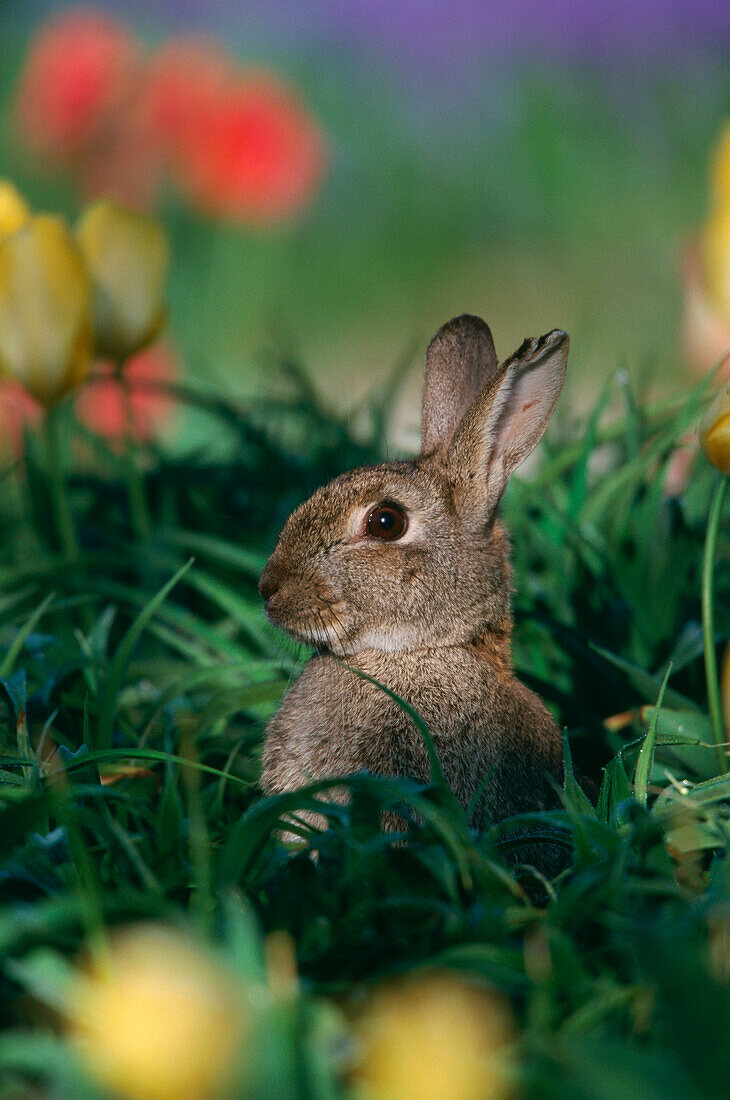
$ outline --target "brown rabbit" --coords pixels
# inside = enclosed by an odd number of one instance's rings
[[[465,807],[482,791],[471,822],[477,829],[521,811],[540,809],[554,802],[554,783],[562,778],[561,731],[539,698],[515,679],[512,669],[509,544],[496,510],[511,474],[541,440],[564,381],[569,339],[560,329],[527,341],[499,367],[490,330],[481,319],[464,314],[441,327],[426,355],[421,453],[413,462],[399,461],[348,472],[315,492],[287,521],[259,583],[270,620],[319,650],[286,693],[267,730],[262,785],[267,792],[289,791],[316,779],[361,771],[426,780],[430,771],[424,742],[407,715],[387,694],[346,667],[357,668],[391,689],[414,707],[430,728],[447,782]]]

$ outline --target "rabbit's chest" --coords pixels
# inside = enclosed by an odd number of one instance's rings
[[[327,657],[314,658],[306,667],[302,675],[284,699],[277,715],[278,725],[296,747],[312,776],[361,769],[380,771],[402,770],[396,759],[405,757],[426,767],[427,754],[422,736],[404,707],[388,691],[393,693],[418,712],[442,751],[450,754],[451,743],[460,752],[496,715],[493,689],[483,671],[453,657],[448,667],[424,654],[418,659],[385,662],[375,653],[358,656],[358,668],[349,668]]]
[[[477,791],[482,793],[476,824],[490,817],[503,817],[523,807],[541,808],[546,802],[545,774],[560,775],[560,731],[541,703],[517,681],[507,684],[486,663],[455,652],[445,660],[424,651],[417,660],[385,661],[377,654],[359,654],[357,672],[330,657],[314,658],[287,694],[269,726],[264,754],[263,786],[268,790],[290,790],[316,779],[362,771],[427,780],[431,770],[423,736],[401,704],[373,681],[377,681],[414,708],[427,724],[448,783],[463,806],[471,805]]]

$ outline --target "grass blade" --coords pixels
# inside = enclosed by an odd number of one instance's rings
[[[653,765],[658,720],[672,668],[671,662],[665,674],[653,712],[650,724],[637,760],[634,777],[634,790],[636,799],[643,806],[647,806],[647,792],[648,782]]]
[[[55,592],[51,592],[32,613],[16,636],[0,666],[0,679],[6,678],[12,671],[16,661],[26,641],[31,634],[42,617],[55,598]]]
[[[114,720],[116,713],[119,692],[135,646],[150,620],[175,586],[193,565],[194,559],[190,559],[158,592],[146,605],[131,625],[120,644],[109,669],[105,686],[98,729],[97,749],[108,749],[111,745]]]

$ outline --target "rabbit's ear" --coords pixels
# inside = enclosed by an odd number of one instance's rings
[[[564,381],[569,345],[568,335],[559,329],[541,337],[528,339],[501,367],[480,393],[464,417],[446,455],[447,467],[454,485],[456,506],[480,523],[490,519],[514,470],[533,450],[541,438],[554,409]]]
[[[450,321],[441,327],[429,345],[426,356],[422,409],[422,455],[426,456],[448,445],[467,410],[497,368],[497,359],[490,329],[481,318],[465,314]]]

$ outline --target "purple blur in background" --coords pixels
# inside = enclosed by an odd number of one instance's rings
[[[720,50],[730,43],[730,5],[724,0],[620,0],[599,4],[584,0],[509,0],[494,4],[483,0],[340,0],[279,0],[275,4],[264,0],[135,0],[124,8],[135,7],[146,15],[193,26],[200,26],[241,36],[249,29],[256,37],[268,34],[301,47],[329,40],[360,47],[394,50],[405,57],[443,59],[459,55],[529,52],[605,57],[615,54],[642,54],[681,53],[693,48]]]
[[[133,18],[170,29],[202,29],[246,47],[273,41],[279,49],[306,50],[327,44],[339,48],[396,53],[404,60],[441,62],[520,54],[543,54],[584,60],[636,55],[656,59],[667,53],[680,55],[696,51],[720,51],[730,46],[730,4],[725,0],[616,0],[612,3],[592,3],[586,0],[328,0],[131,0],[101,0],[96,5],[122,18]],[[15,14],[24,20],[70,6],[53,0],[30,0],[17,6]]]

